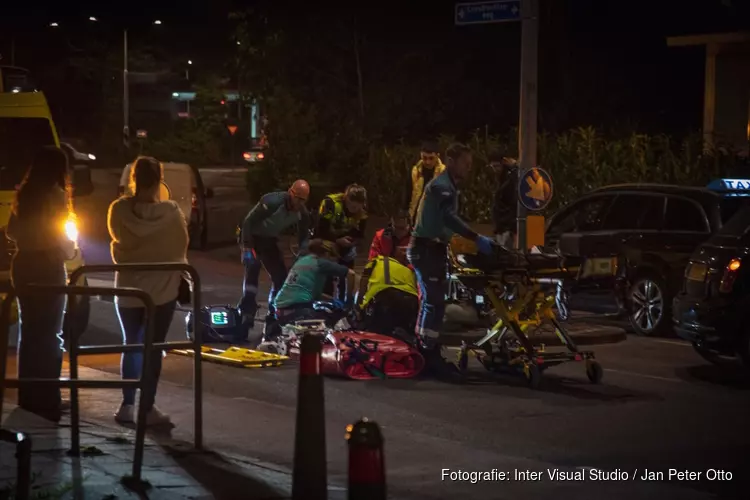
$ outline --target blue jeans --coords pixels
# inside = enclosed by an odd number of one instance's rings
[[[124,344],[143,344],[145,331],[145,307],[122,307],[118,306],[117,311],[123,334]],[[160,305],[155,308],[153,343],[160,343],[165,341],[168,332],[172,321],[176,305],[176,300]],[[139,351],[123,353],[121,359],[121,375],[123,379],[139,379],[142,373],[143,361],[143,354]],[[151,356],[151,373],[153,377],[154,385],[148,399],[144,400],[147,409],[151,409],[154,403],[157,385],[162,366],[162,351],[152,351]],[[123,403],[129,405],[135,404],[136,394],[136,389],[131,387],[123,389]]]
[[[447,268],[447,246],[426,240],[414,239],[407,251],[407,256],[410,263],[414,268],[419,288],[420,310],[417,319],[415,331],[428,347],[436,343],[442,326],[445,309],[445,299]]]

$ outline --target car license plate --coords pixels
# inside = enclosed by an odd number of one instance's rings
[[[694,263],[689,265],[687,276],[688,280],[695,281],[704,281],[706,275],[707,269],[706,264],[700,264]]]
[[[616,258],[591,258],[586,260],[582,273],[582,277],[586,278],[593,277],[597,277],[612,276],[616,274]]]

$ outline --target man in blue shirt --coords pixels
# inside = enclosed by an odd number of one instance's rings
[[[476,243],[481,253],[490,253],[492,249],[492,240],[473,231],[458,215],[459,184],[467,178],[472,165],[472,156],[470,148],[462,144],[453,144],[446,150],[446,170],[429,182],[425,189],[419,204],[415,219],[415,224],[407,253],[409,261],[415,270],[419,286],[421,307],[417,320],[416,333],[421,342],[428,368],[437,373],[452,367],[441,356],[438,340],[445,310],[445,300],[447,269],[448,245],[453,235],[457,234]]]
[[[278,243],[278,238],[281,233],[293,225],[297,225],[300,250],[304,249],[307,245],[309,238],[310,217],[305,205],[309,197],[310,191],[309,184],[303,180],[296,180],[287,192],[275,192],[264,195],[246,217],[241,227],[240,240],[243,252],[243,261],[245,269],[242,298],[238,306],[242,315],[242,321],[247,330],[252,329],[258,306],[256,300],[261,266],[265,268],[271,279],[272,285],[269,295],[267,322],[274,317],[273,300],[276,294],[281,288],[287,276],[287,270],[282,253]]]

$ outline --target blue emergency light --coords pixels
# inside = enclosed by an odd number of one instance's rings
[[[708,184],[707,189],[721,193],[730,196],[750,196],[750,179],[736,179],[726,178],[724,179],[715,179]]]

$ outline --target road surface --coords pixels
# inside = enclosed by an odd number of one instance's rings
[[[384,433],[389,494],[392,498],[439,499],[460,496],[473,499],[537,498],[616,499],[654,499],[747,498],[748,471],[748,384],[733,373],[727,374],[705,364],[686,343],[670,339],[630,338],[623,343],[593,347],[605,370],[602,386],[589,385],[581,365],[564,365],[548,371],[540,391],[531,391],[522,380],[505,376],[492,378],[476,365],[476,380],[466,386],[450,385],[428,380],[353,382],[329,379],[325,381],[329,480],[334,484],[346,483],[345,426],[365,415],[379,423]],[[291,467],[296,403],[296,367],[248,370],[204,363],[205,439],[211,449],[248,457],[284,470]],[[157,401],[177,424],[171,435],[186,442],[192,438],[191,359],[169,354],[165,360]],[[189,258],[202,275],[205,303],[236,303],[241,279],[240,263],[194,252]],[[86,345],[119,342],[119,330],[112,303],[96,301],[93,305],[91,324],[83,340]],[[84,391],[84,417],[111,423],[119,398],[116,391]],[[97,356],[82,359],[88,369],[118,374],[118,356]],[[489,472],[494,481],[451,481],[451,473]],[[701,473],[699,481],[667,481],[669,470]],[[184,337],[184,315],[177,313],[169,337],[173,341]],[[731,471],[732,481],[706,480],[710,470]],[[645,481],[639,478],[647,471],[666,473],[664,480]],[[569,479],[553,480],[548,475],[562,471]],[[542,473],[538,478],[520,478],[527,473]],[[575,480],[575,472],[583,473],[587,480]],[[596,475],[620,480],[592,480]],[[86,257],[94,262],[95,248]],[[106,255],[106,246],[99,248],[99,255]]]

